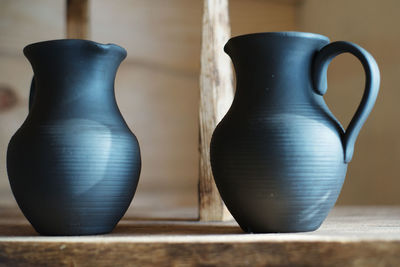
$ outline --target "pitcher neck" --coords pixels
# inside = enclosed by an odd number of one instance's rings
[[[34,73],[33,87],[35,92],[32,95],[30,115],[41,114],[38,117],[49,119],[56,119],[61,116],[64,117],[74,117],[81,116],[79,110],[85,110],[91,116],[96,116],[104,112],[109,111],[117,112],[114,93],[114,82],[117,70],[121,62],[126,57],[126,51],[121,47],[114,45],[104,45],[89,41],[81,40],[58,40],[38,43],[27,46],[24,50],[25,55],[31,63]]]
[[[296,101],[300,102],[310,97],[312,86],[311,74],[313,58],[316,52],[329,43],[329,39],[323,36],[309,33],[285,32],[278,32],[276,33],[263,33],[246,35],[235,37],[229,40],[225,47],[225,51],[232,59],[235,70],[237,82],[237,89],[236,94],[241,96],[241,98],[262,97],[268,97],[273,101],[285,99],[286,103]]]
[[[85,87],[86,80],[100,79],[107,82],[103,85],[106,87],[114,82],[116,72],[121,62],[126,56],[126,52],[123,48],[113,44],[101,44],[91,41],[75,39],[65,39],[63,40],[55,40],[36,43],[29,45],[24,48],[24,53],[30,62],[34,72],[37,88],[57,88],[62,91],[64,85],[70,88],[69,84],[74,83],[74,86],[80,86]]]

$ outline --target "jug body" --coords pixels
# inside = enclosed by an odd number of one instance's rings
[[[44,235],[82,235],[108,233],[112,230],[125,213],[134,195],[140,174],[141,164],[139,144],[122,117],[116,103],[114,93],[114,78],[119,65],[126,55],[126,50],[115,45],[104,45],[82,40],[54,40],[28,45],[23,51],[31,63],[34,71],[32,100],[28,117],[12,138],[9,144],[7,158],[7,167],[11,188],[20,208],[37,232]]]
[[[323,36],[309,33],[283,32],[252,34],[231,38],[224,50],[231,56],[236,73],[237,87],[231,108],[216,128],[213,134],[210,151],[212,169],[215,181],[222,198],[231,213],[245,232],[288,232],[311,231],[319,227],[337,200],[346,175],[347,163],[344,159],[344,151],[343,140],[345,132],[328,108],[322,96],[315,91],[312,76],[314,56],[329,43],[329,39]]]

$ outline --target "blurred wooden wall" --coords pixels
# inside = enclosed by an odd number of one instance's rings
[[[127,122],[140,141],[143,160],[143,171],[133,207],[168,212],[169,207],[180,206],[188,214],[196,214],[197,201],[198,149],[198,84],[201,29],[202,1],[188,0],[113,0],[90,0],[90,35],[92,40],[105,43],[113,42],[128,49],[128,57],[123,63],[117,75],[116,90],[118,104]],[[395,53],[400,34],[394,26],[399,24],[396,11],[400,10],[400,1],[368,1],[266,0],[230,0],[232,35],[264,31],[302,30],[323,33],[335,40],[343,39],[359,43],[376,57],[382,72],[382,91],[376,107],[361,134],[356,146],[356,151],[339,204],[400,204],[399,184],[400,162],[399,123],[395,123],[399,109],[396,101],[399,97],[396,74],[400,67],[399,53]],[[0,0],[0,93],[10,87],[15,93],[18,101],[0,110],[0,199],[13,203],[5,170],[5,156],[8,140],[27,116],[27,101],[29,84],[32,76],[31,67],[22,54],[22,49],[26,44],[43,40],[64,38],[65,34],[65,0]],[[361,96],[364,79],[360,64],[350,56],[344,55],[335,60],[329,70],[328,102],[337,116],[345,123],[349,120]]]
[[[306,0],[299,8],[299,30],[318,32],[330,37],[331,41],[344,40],[355,42],[370,52],[375,58],[380,68],[381,76],[381,88],[375,107],[361,132],[356,144],[354,157],[349,166],[346,180],[338,204],[400,204],[400,104],[399,76],[400,72],[400,54],[399,50],[400,36],[400,2],[395,0],[376,1],[372,0],[354,0],[350,1],[342,0],[331,1],[325,0]],[[361,98],[364,87],[364,73],[360,64],[353,56],[344,54],[333,61],[328,71],[328,81],[329,87],[326,99],[333,112],[344,125],[348,124]]]

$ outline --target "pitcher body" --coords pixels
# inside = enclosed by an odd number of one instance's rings
[[[247,232],[288,232],[311,231],[319,227],[337,200],[344,181],[347,169],[345,135],[345,131],[329,110],[322,96],[315,88],[313,77],[316,54],[329,43],[329,38],[315,34],[290,32],[253,34],[235,37],[228,42],[224,49],[232,59],[236,73],[237,86],[235,96],[231,107],[226,115],[216,128],[211,141],[211,164],[216,184],[226,205],[243,230]]]
[[[134,195],[140,174],[141,164],[139,145],[136,138],[129,129],[122,117],[116,103],[114,93],[114,79],[119,65],[126,55],[126,50],[115,45],[105,45],[83,40],[55,40],[28,45],[23,51],[31,63],[34,71],[33,91],[29,115],[21,127],[12,138],[8,147],[7,166],[11,188],[19,206],[38,233],[46,235],[81,235],[106,233],[112,230],[125,213]]]

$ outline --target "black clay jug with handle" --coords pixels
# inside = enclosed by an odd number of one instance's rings
[[[235,37],[229,40],[225,47],[226,53],[231,57],[236,73],[237,87],[233,103],[226,115],[214,131],[211,143],[211,164],[215,180],[220,193],[228,209],[244,231],[251,232],[288,232],[311,231],[319,227],[335,203],[342,188],[348,164],[352,158],[355,141],[376,100],[379,88],[380,75],[376,62],[370,54],[362,48],[350,42],[336,42],[330,43],[328,38],[318,34],[294,32],[273,32],[252,34]],[[335,56],[342,53],[351,53],[361,61],[366,75],[366,88],[360,104],[348,127],[345,131],[329,110],[323,98],[327,88],[326,78],[328,65]]]
[[[23,213],[39,234],[47,235],[82,235],[107,233],[112,231],[129,206],[136,190],[141,167],[141,162],[138,142],[123,119],[117,106],[114,94],[114,81],[117,70],[121,62],[126,56],[126,50],[114,44],[101,44],[90,41],[69,39],[40,42],[29,45],[24,48],[24,53],[32,65],[34,73],[31,96],[31,105],[28,117],[9,143],[7,158],[7,168],[11,187],[17,202]]]

